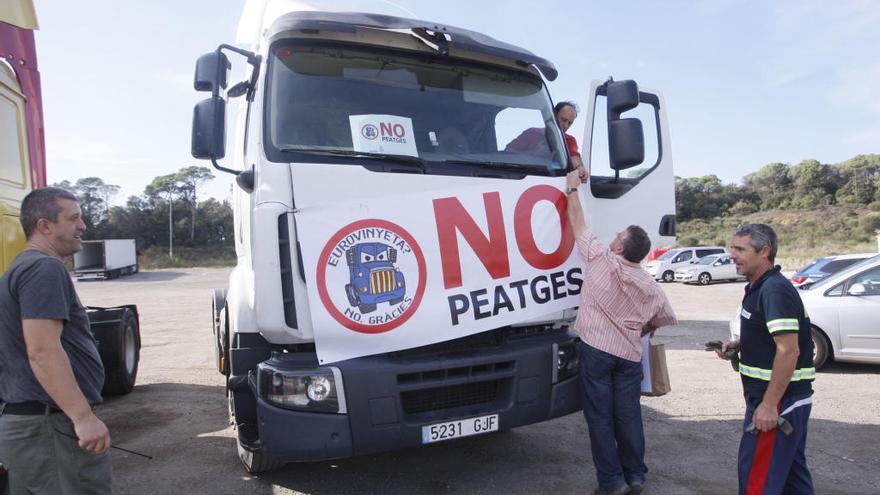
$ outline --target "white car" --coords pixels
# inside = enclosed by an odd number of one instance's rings
[[[645,267],[649,274],[656,280],[666,282],[673,282],[675,270],[679,268],[688,266],[692,262],[709,255],[727,253],[726,248],[719,246],[714,247],[687,247],[671,249],[655,260],[647,262]]]
[[[729,254],[714,255],[706,256],[698,260],[687,266],[682,267],[675,270],[674,278],[676,282],[693,283],[697,283],[701,285],[707,285],[714,281],[725,280],[742,280],[745,278],[736,272],[736,265],[731,259]]]
[[[880,297],[880,254],[863,261],[818,282],[806,289],[798,290],[811,321],[814,346],[814,366],[818,369],[828,361],[855,362],[880,364]],[[739,339],[739,309],[737,315],[730,323],[731,339]]]

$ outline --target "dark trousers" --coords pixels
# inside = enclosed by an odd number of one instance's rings
[[[738,457],[739,495],[814,495],[811,476],[806,464],[805,453],[808,421],[811,410],[810,398],[813,392],[808,393],[782,397],[779,406],[779,412],[793,427],[793,433],[789,436],[777,429],[757,434],[745,432],[761,399],[746,396],[746,411]]]
[[[640,404],[640,386],[642,378],[641,364],[620,358],[580,342],[578,350],[580,382],[583,394],[583,411],[588,426],[593,460],[597,473],[598,485],[605,490],[613,490],[628,482],[639,481],[644,482],[647,468],[644,463],[645,443]]]

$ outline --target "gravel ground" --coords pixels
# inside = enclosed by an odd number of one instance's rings
[[[185,493],[333,494],[342,493],[409,494],[413,493],[514,494],[588,492],[596,484],[584,419],[579,413],[541,424],[414,449],[338,461],[291,465],[257,477],[247,475],[238,462],[233,434],[227,422],[222,376],[213,369],[210,315],[210,288],[225,286],[228,269],[189,269],[145,272],[113,281],[76,283],[83,303],[93,305],[136,303],[140,309],[143,346],[137,385],[131,395],[108,400],[99,413],[107,422],[116,445],[154,456],[152,461],[114,450],[115,485],[118,493],[146,494]],[[645,494],[728,494],[736,491],[736,454],[743,409],[740,381],[727,364],[702,349],[702,343],[727,337],[727,323],[739,305],[743,283],[728,283],[705,287],[663,284],[682,324],[659,330],[654,340],[665,343],[673,391],[664,397],[642,398],[650,474]],[[807,453],[818,494],[880,494],[880,366],[832,364],[818,375]]]

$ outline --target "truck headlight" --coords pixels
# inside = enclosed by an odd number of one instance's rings
[[[258,365],[258,388],[261,397],[276,406],[288,409],[316,412],[323,412],[345,414],[346,410],[341,372],[336,367],[328,367],[305,370],[291,370],[276,366],[271,360]]]

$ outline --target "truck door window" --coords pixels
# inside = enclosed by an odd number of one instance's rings
[[[364,165],[389,158],[363,152],[363,147],[354,145],[351,116],[392,116],[395,120],[410,122],[416,151],[406,154],[431,165],[424,172],[453,175],[476,175],[475,171],[504,173],[558,176],[565,173],[567,158],[561,134],[553,119],[552,106],[540,78],[532,73],[445,58],[441,61],[424,55],[287,42],[273,47],[268,70],[266,129],[267,156],[270,160]],[[384,128],[377,126],[369,132],[369,138],[382,133]],[[531,133],[527,144],[516,138],[524,133]]]
[[[592,136],[586,136],[591,139],[590,168],[594,195],[598,197],[617,197],[629,190],[654,169],[659,163],[662,151],[660,146],[659,121],[655,102],[647,102],[643,101],[634,109],[622,114],[620,118],[637,118],[641,120],[644,134],[645,150],[645,158],[642,164],[620,171],[618,181],[614,180],[615,172],[611,167],[608,148],[607,99],[604,95],[597,95],[593,120]]]

